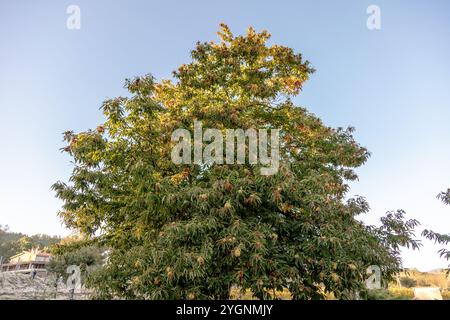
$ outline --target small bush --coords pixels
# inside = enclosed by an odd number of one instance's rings
[[[408,277],[401,277],[400,280],[400,282],[403,287],[410,288],[417,286],[417,281],[415,279]]]

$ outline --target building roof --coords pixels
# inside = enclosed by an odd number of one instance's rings
[[[36,255],[38,256],[51,257],[52,255],[52,254],[44,252],[41,252]]]
[[[37,249],[32,249],[28,251],[22,251],[22,252],[10,257],[8,260],[10,261],[15,258],[19,257],[23,255],[34,255],[37,257],[49,257],[53,256],[49,253],[39,251],[39,249],[35,248]]]

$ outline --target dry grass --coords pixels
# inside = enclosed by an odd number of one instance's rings
[[[450,300],[450,277],[446,274],[445,270],[440,270],[432,272],[421,272],[415,269],[409,269],[399,274],[399,278],[403,278],[405,277],[413,279],[416,283],[415,287],[439,287],[444,300]],[[407,288],[403,286],[399,287],[397,283],[391,283],[388,289],[373,290],[370,295],[372,299],[393,300],[409,300],[414,298],[414,288]],[[231,290],[231,298],[235,300],[256,300],[257,298],[253,296],[251,291],[247,290],[243,292],[237,287],[233,287]],[[277,299],[288,300],[292,299],[291,293],[286,288],[282,291],[269,292],[269,293]],[[326,300],[334,300],[335,298],[333,294],[326,294]]]
[[[446,291],[442,291],[441,294],[444,300],[450,300],[450,290],[444,290]]]
[[[409,300],[413,298],[414,298],[414,290],[411,288],[389,288],[389,292],[397,299],[402,300]]]
[[[438,287],[442,290],[446,290],[450,288],[450,278],[447,274],[445,270],[439,270],[432,272],[421,272],[416,269],[409,269],[400,273],[398,277],[403,278],[403,277],[412,279],[416,281],[416,287]]]
[[[230,296],[232,300],[256,300],[257,298],[253,296],[252,292],[250,290],[246,290],[243,292],[237,287],[232,287]],[[270,292],[271,296],[275,297],[275,299],[286,300],[291,300],[292,298],[291,294],[288,289],[283,289],[285,290],[281,291]]]

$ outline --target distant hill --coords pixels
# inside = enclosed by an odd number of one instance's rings
[[[445,269],[435,269],[431,271],[427,272],[422,272],[415,269],[405,269],[399,276],[400,281],[403,287],[438,287],[442,289],[442,290],[446,290],[450,288],[450,276],[448,276]]]
[[[14,255],[21,252],[21,251],[37,247],[43,250],[49,249],[51,245],[59,243],[61,240],[61,238],[56,236],[51,236],[44,234],[38,234],[30,236],[22,233],[13,232],[9,231],[8,226],[0,225],[0,256],[5,260]]]

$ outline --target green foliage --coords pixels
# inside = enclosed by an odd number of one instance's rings
[[[355,141],[352,135],[353,129],[331,128],[304,108],[295,106],[291,99],[298,94],[314,70],[293,49],[283,46],[266,44],[270,36],[266,31],[257,34],[251,27],[245,36],[234,36],[226,25],[219,30],[220,42],[198,43],[192,54],[192,61],[174,72],[174,79],[157,81],[150,75],[125,81],[130,97],[120,97],[105,101],[102,108],[107,121],[95,129],[76,134],[70,130],[63,135],[67,145],[63,150],[72,156],[75,166],[69,183],[57,182],[53,187],[57,195],[64,203],[60,215],[67,227],[78,230],[95,242],[110,248],[108,264],[91,279],[99,298],[158,299],[210,299],[229,298],[231,285],[250,290],[256,298],[270,299],[272,290],[288,289],[294,299],[324,298],[328,292],[339,298],[351,297],[355,291],[364,290],[365,270],[370,265],[381,265],[385,281],[390,281],[401,265],[399,246],[407,245],[417,249],[418,243],[412,238],[416,220],[404,221],[403,211],[389,213],[382,221],[382,227],[366,226],[355,217],[368,211],[369,206],[362,196],[346,200],[348,181],[358,179],[353,169],[363,165],[370,153]],[[259,165],[212,164],[208,166],[188,165],[175,165],[169,157],[172,149],[171,134],[175,129],[183,128],[193,132],[193,119],[201,120],[205,128],[280,128],[280,171],[272,176],[261,176]]]
[[[5,261],[10,257],[14,255],[19,252],[21,251],[20,245],[18,241],[22,235],[21,234],[9,232],[9,228],[6,226],[4,227],[0,225],[0,257],[4,256],[3,257],[4,261]]]
[[[51,247],[61,241],[61,237],[57,236],[52,236],[44,234],[37,234],[29,237],[33,248],[38,248],[42,250],[47,252],[50,251]]]
[[[437,195],[438,200],[439,199],[446,204],[450,205],[450,187],[446,192],[442,192]]]
[[[435,232],[431,230],[426,229],[422,232],[422,236],[423,236],[430,240],[434,240],[434,242],[443,245],[448,245],[450,242],[450,234],[443,234]],[[446,189],[448,190],[446,192],[442,192],[437,195],[438,200],[439,199],[446,204],[450,204],[450,189]],[[443,248],[439,250],[439,252],[440,256],[447,260],[450,260],[450,248]],[[450,264],[447,272],[450,273]]]
[[[84,279],[90,272],[94,272],[95,268],[100,267],[103,261],[102,248],[92,245],[88,246],[82,247],[74,247],[70,249],[63,252],[59,252],[55,254],[50,262],[47,267],[47,270],[54,273],[59,277],[67,278],[68,274],[66,272],[68,266],[74,265],[79,266]]]
[[[19,243],[21,251],[30,250],[33,248],[32,238],[31,240],[31,238],[27,236],[24,236],[19,239]]]

